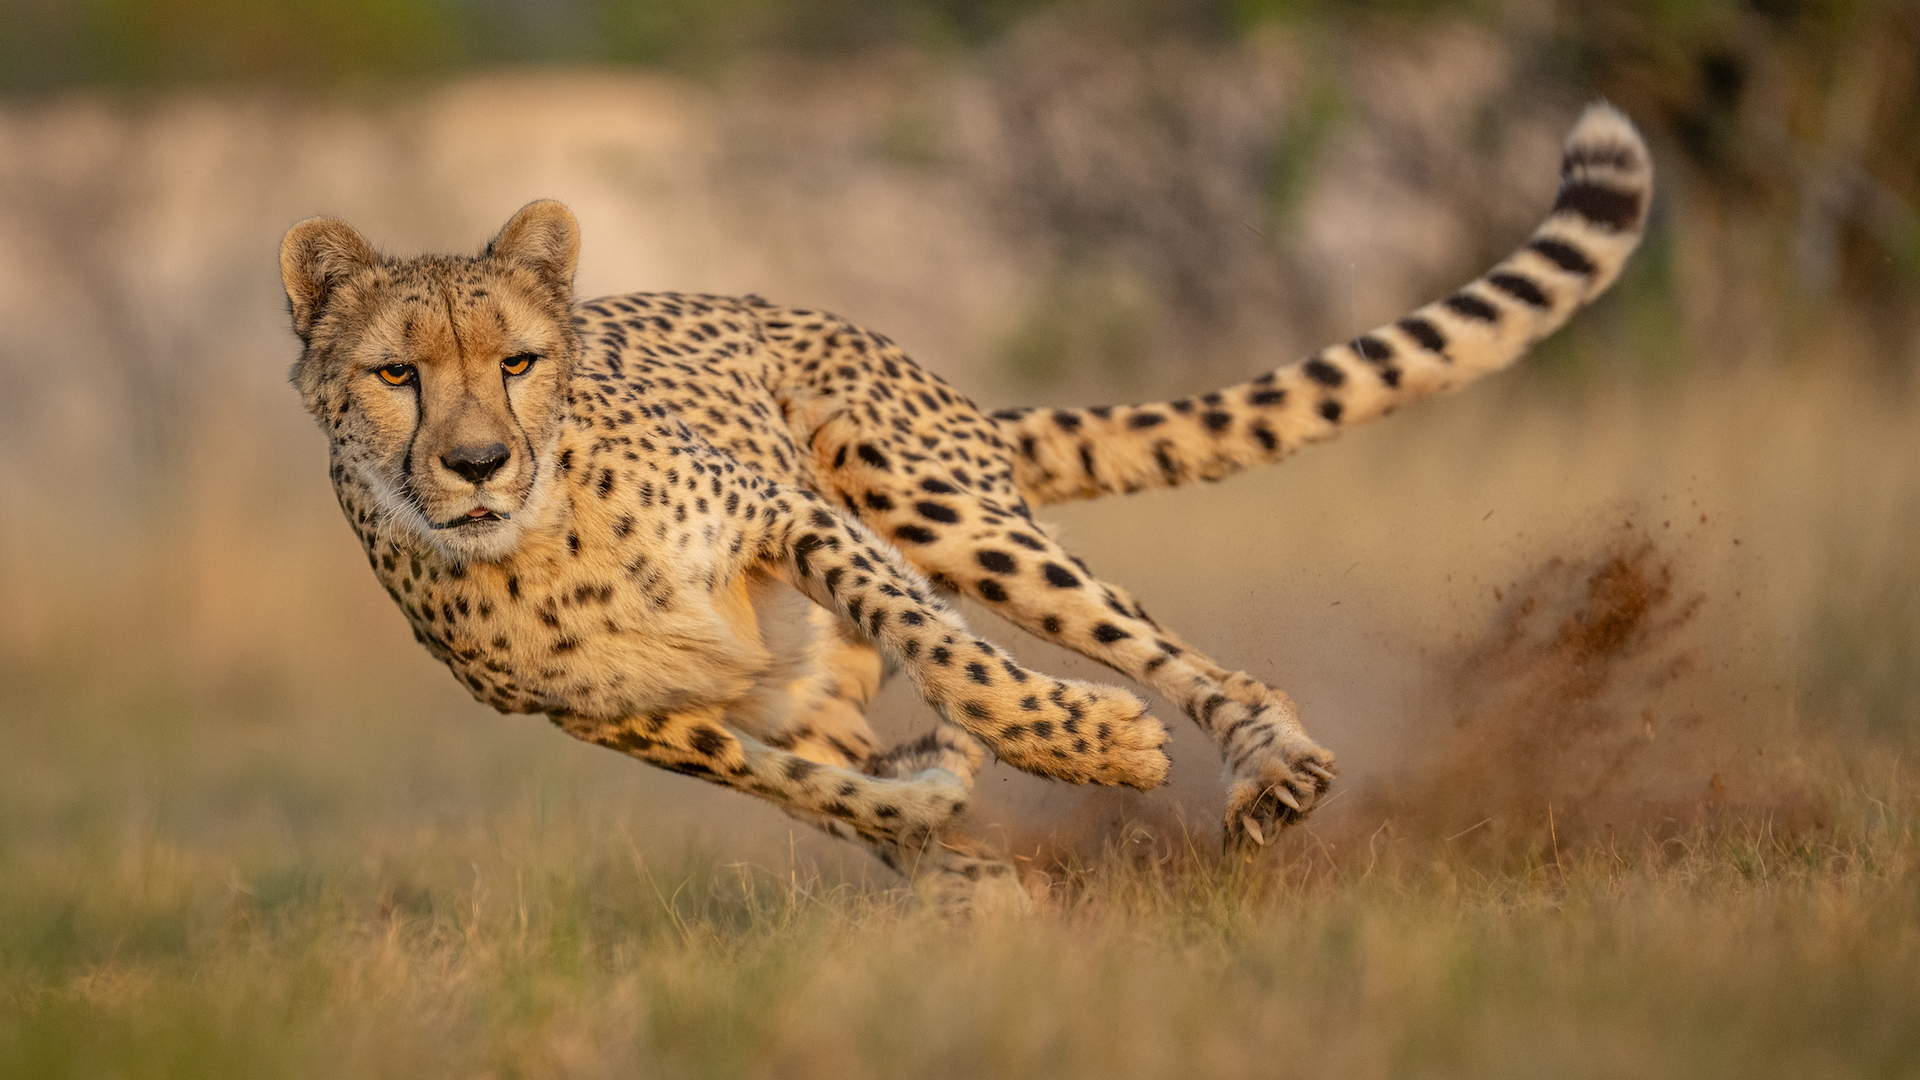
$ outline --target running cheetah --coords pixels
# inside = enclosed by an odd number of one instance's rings
[[[1071,782],[1156,787],[1167,775],[1166,730],[1129,691],[1032,672],[967,628],[950,603],[965,594],[1041,638],[1077,650],[1165,696],[1216,741],[1224,760],[1226,843],[1259,845],[1315,807],[1335,776],[1334,757],[1308,737],[1287,694],[1214,663],[1060,545],[1033,506],[1223,477],[1506,366],[1611,284],[1640,238],[1651,197],[1651,158],[1631,123],[1608,105],[1591,106],[1566,139],[1558,196],[1544,225],[1493,270],[1441,301],[1305,359],[1217,392],[1151,405],[985,413],[882,336],[829,315],[742,298],[661,293],[574,300],[578,224],[557,201],[524,207],[478,256],[383,257],[342,220],[315,217],[293,226],[280,249],[284,283],[302,352],[291,378],[329,439],[334,490],[376,573],[425,646],[480,700],[504,712],[544,713],[567,734],[764,798],[832,834],[862,842],[885,863],[955,906],[1023,895],[1010,869],[955,825],[986,757]],[[928,734],[890,749],[878,746],[864,715],[888,668],[903,669],[940,719]]]

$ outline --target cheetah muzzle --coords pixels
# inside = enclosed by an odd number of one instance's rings
[[[1593,105],[1565,142],[1559,194],[1544,224],[1506,260],[1448,297],[1310,357],[1200,397],[1135,406],[984,412],[882,336],[826,314],[735,298],[658,293],[575,301],[578,223],[558,202],[530,203],[477,256],[384,257],[344,221],[319,217],[294,225],[281,246],[282,275],[302,349],[292,380],[329,439],[333,487],[374,571],[423,643],[478,698],[504,712],[545,712],[564,732],[667,768],[763,796],[832,834],[860,841],[885,862],[963,908],[983,880],[1004,899],[1009,873],[955,824],[988,753],[1021,769],[1074,782],[1156,787],[1167,774],[1166,731],[1130,691],[1035,673],[968,629],[950,603],[964,594],[1037,636],[1088,655],[1168,699],[1213,738],[1223,754],[1228,844],[1263,844],[1314,809],[1335,777],[1334,757],[1309,738],[1286,694],[1211,661],[1061,546],[1035,505],[1224,477],[1508,365],[1611,284],[1640,238],[1651,196],[1652,164],[1640,136],[1618,111]],[[865,718],[887,664],[905,672],[939,717],[934,729],[900,747],[880,748]]]

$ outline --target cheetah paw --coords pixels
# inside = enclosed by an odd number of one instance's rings
[[[1334,756],[1302,734],[1278,737],[1274,742],[1251,753],[1226,771],[1227,799],[1223,836],[1227,849],[1249,851],[1276,839],[1280,830],[1305,818],[1318,805],[1336,775]]]
[[[1003,761],[1028,771],[1077,783],[1129,786],[1148,791],[1163,783],[1171,764],[1163,748],[1170,738],[1165,726],[1133,695],[1116,687],[1062,680],[1054,682],[1052,691],[1027,697],[1018,721],[992,730],[973,729]]]

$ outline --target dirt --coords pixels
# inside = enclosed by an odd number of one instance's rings
[[[1739,666],[1729,664],[1728,612],[1703,590],[1688,586],[1686,545],[1661,542],[1630,524],[1582,552],[1551,557],[1495,595],[1496,607],[1484,627],[1433,662],[1431,702],[1449,721],[1423,734],[1408,732],[1414,747],[1401,767],[1366,782],[1349,807],[1326,816],[1324,834],[1350,846],[1362,831],[1483,854],[1551,853],[1679,835],[1705,818],[1739,816],[1767,828],[1794,830],[1819,826],[1817,799],[1789,776],[1797,735],[1769,717],[1739,683]]]

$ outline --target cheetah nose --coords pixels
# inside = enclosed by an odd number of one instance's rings
[[[440,457],[442,464],[448,469],[476,485],[482,483],[497,471],[509,459],[509,451],[504,444],[497,442],[489,445],[456,447]]]

